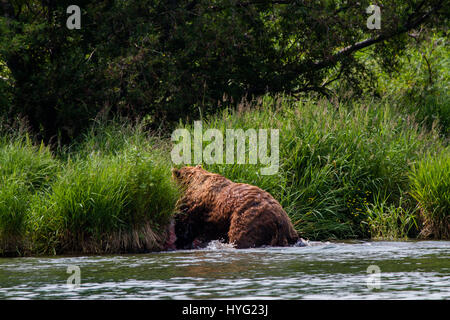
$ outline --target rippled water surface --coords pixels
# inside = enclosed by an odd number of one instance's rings
[[[450,299],[450,241],[424,241],[420,242],[387,242],[313,243],[308,247],[265,248],[238,250],[214,243],[202,250],[180,251],[133,255],[60,257],[0,258],[0,299],[211,299],[364,299]],[[69,277],[68,268],[80,267],[80,285],[76,288],[67,284]],[[379,274],[366,272],[370,270],[380,270]]]

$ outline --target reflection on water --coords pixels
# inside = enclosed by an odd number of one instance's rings
[[[311,243],[308,247],[265,248],[238,250],[216,242],[202,250],[179,251],[134,255],[64,257],[4,258],[0,258],[0,299],[192,299],[247,299],[424,299],[450,299],[450,241],[424,241],[419,242],[383,242]],[[371,265],[377,265],[381,271],[379,289],[370,289],[367,285],[368,274],[366,269]],[[81,283],[79,289],[67,286],[68,266],[79,266]]]

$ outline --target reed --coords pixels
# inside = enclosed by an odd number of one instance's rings
[[[270,192],[284,207],[302,237],[317,240],[359,238],[404,238],[419,233],[440,238],[448,237],[449,188],[449,150],[436,128],[428,129],[420,127],[413,117],[401,112],[386,100],[367,100],[356,103],[310,98],[299,102],[288,96],[271,97],[265,96],[250,103],[243,103],[235,110],[227,110],[202,119],[203,130],[217,129],[225,135],[227,129],[279,129],[279,171],[272,175],[261,175],[259,169],[267,165],[256,164],[203,164],[207,170],[221,174],[236,182],[250,183]],[[35,254],[92,253],[144,252],[162,249],[167,225],[173,215],[180,192],[171,179],[172,162],[170,156],[173,144],[168,139],[145,130],[145,122],[116,119],[112,121],[97,121],[87,133],[71,145],[53,152],[43,145],[32,141],[24,130],[13,135],[0,133],[0,255]],[[192,132],[193,126],[187,123],[178,125]]]
[[[60,163],[54,159],[49,149],[42,145],[35,146],[27,134],[21,135],[6,133],[0,137],[0,255],[16,254],[18,252],[23,252],[26,248],[26,236],[30,201],[36,194],[48,189],[55,179],[60,167]]]
[[[416,163],[412,168],[410,176],[411,182],[411,195],[417,200],[422,220],[424,225],[420,235],[422,238],[450,239],[450,148],[447,148],[437,155],[431,155]]]
[[[387,206],[402,207],[401,199],[406,197],[410,186],[409,173],[411,164],[421,159],[426,152],[436,153],[443,148],[445,143],[439,139],[439,133],[435,130],[427,131],[416,124],[413,117],[398,112],[386,101],[365,101],[355,104],[344,104],[327,100],[306,99],[302,102],[297,102],[287,97],[270,98],[266,96],[257,102],[258,108],[243,103],[236,111],[227,110],[215,116],[203,119],[203,131],[212,128],[218,129],[225,133],[226,128],[239,129],[280,129],[280,168],[277,174],[270,176],[263,176],[257,173],[261,165],[250,165],[222,164],[204,165],[207,169],[222,174],[233,181],[254,184],[270,192],[283,206],[302,236],[318,240],[325,239],[362,238],[372,236],[366,220],[372,215],[367,209],[369,204],[377,204],[377,200],[388,194],[384,201]],[[193,130],[188,124],[187,129]],[[400,222],[398,228],[403,228]]]

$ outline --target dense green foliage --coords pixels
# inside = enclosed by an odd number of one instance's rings
[[[261,164],[203,164],[206,169],[222,174],[233,181],[254,184],[268,191],[283,205],[301,236],[311,239],[381,238],[390,239],[413,237],[449,238],[450,124],[448,23],[449,7],[446,1],[394,0],[376,2],[382,7],[382,29],[370,31],[366,26],[368,1],[280,1],[196,0],[12,1],[0,0],[0,255],[84,252],[136,252],[160,249],[164,239],[166,226],[173,213],[179,191],[170,178],[172,144],[168,137],[175,127],[193,130],[193,120],[202,119],[203,130],[218,129],[225,134],[226,129],[278,129],[280,133],[280,168],[275,175],[260,175]],[[83,9],[81,30],[66,29],[66,7],[75,3]]]
[[[215,128],[223,131],[224,137],[226,128],[241,128],[245,130],[252,128],[258,123],[258,128],[276,128],[280,130],[280,169],[277,175],[263,176],[259,174],[260,165],[210,165],[205,168],[224,175],[234,181],[257,185],[273,194],[288,212],[296,227],[305,237],[316,239],[369,237],[371,229],[367,227],[367,207],[382,198],[385,205],[401,206],[402,198],[408,197],[409,183],[408,173],[411,164],[420,159],[427,152],[436,153],[443,147],[436,131],[427,133],[416,125],[412,117],[406,119],[385,101],[378,102],[370,101],[357,105],[333,104],[325,100],[308,100],[302,103],[297,103],[285,98],[278,100],[266,98],[259,102],[259,108],[255,109],[242,107],[246,111],[236,112],[228,112],[206,119],[202,129]],[[403,200],[405,210],[412,209],[411,204]]]
[[[421,233],[427,237],[432,236],[437,239],[450,238],[450,148],[447,148],[439,154],[435,156],[431,155],[423,159],[414,166],[411,175],[411,195],[418,201],[418,205],[424,222],[424,228]]]
[[[398,69],[396,73],[390,74],[385,73],[380,70],[377,82],[378,84],[377,89],[379,95],[387,97],[401,109],[407,113],[414,114],[417,122],[425,125],[425,127],[430,128],[434,125],[439,127],[440,131],[445,137],[449,137],[450,133],[450,98],[449,94],[450,88],[450,49],[448,36],[444,33],[433,33],[429,31],[423,31],[421,35],[416,36],[427,39],[425,42],[414,42],[407,46],[404,56],[400,59]],[[371,59],[365,59],[366,63]]]
[[[40,146],[34,146],[28,136],[19,134],[13,134],[9,133],[3,135],[0,139],[0,242],[1,246],[0,251],[15,251],[18,243],[22,244],[26,231],[26,227],[28,223],[27,211],[34,194],[40,192],[49,186],[55,178],[58,170],[58,163],[53,158],[49,150],[41,144]]]
[[[170,179],[170,163],[167,158],[168,153],[162,146],[158,146],[158,138],[150,138],[143,132],[141,127],[105,123],[98,126],[78,144],[72,146],[77,152],[66,151],[54,156],[45,148],[34,147],[29,140],[19,138],[3,143],[0,148],[0,241],[0,252],[11,254],[15,252],[54,253],[81,252],[134,252],[146,250],[157,250],[162,244],[166,224],[173,211],[175,202],[178,197],[178,191]],[[95,151],[91,149],[95,145]]]
[[[448,237],[448,191],[449,159],[448,148],[436,129],[429,131],[415,123],[413,117],[401,112],[388,101],[369,100],[358,104],[331,102],[325,99],[312,98],[299,102],[289,97],[273,98],[266,96],[250,104],[241,104],[237,111],[225,110],[221,113],[203,118],[203,131],[212,128],[221,130],[225,137],[227,128],[239,129],[260,128],[280,130],[280,169],[275,175],[260,175],[261,164],[204,164],[206,169],[222,174],[233,181],[254,184],[270,192],[283,205],[301,236],[311,239],[394,238],[416,237],[420,231],[426,237],[433,226],[433,235],[443,238]],[[102,121],[94,126],[83,138],[53,155],[46,147],[34,146],[26,136],[3,136],[1,145],[0,234],[2,253],[133,252],[159,249],[164,239],[165,226],[174,212],[175,202],[179,194],[170,177],[171,162],[169,158],[171,147],[170,140],[145,133],[143,124],[117,120],[111,123]],[[192,126],[185,124],[180,126],[192,131]]]
[[[410,204],[404,203],[402,197],[398,203],[392,203],[389,199],[377,198],[381,195],[378,195],[376,199],[374,199],[373,203],[365,203],[365,213],[366,218],[363,224],[366,224],[372,239],[392,240],[407,239],[412,235],[416,236],[419,229],[421,229],[417,212]]]
[[[0,3],[0,75],[7,80],[0,80],[0,110],[7,111],[10,116],[19,114],[27,118],[33,130],[47,141],[58,139],[67,142],[89,125],[89,120],[101,113],[147,116],[156,128],[164,121],[170,121],[213,111],[218,107],[240,102],[242,98],[283,92],[293,94],[312,90],[327,94],[327,87],[337,79],[357,92],[370,86],[374,74],[371,66],[362,63],[352,54],[371,45],[374,49],[370,56],[385,69],[393,69],[407,42],[407,32],[422,25],[444,27],[449,8],[445,1],[398,0],[378,1],[378,5],[382,6],[382,28],[371,30],[366,27],[367,17],[366,8],[372,3],[368,0],[358,1],[303,1],[173,0],[35,1],[1,1]],[[77,3],[82,10],[81,30],[70,30],[66,27],[67,7]]]

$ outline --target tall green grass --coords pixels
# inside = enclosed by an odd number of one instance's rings
[[[416,237],[419,230],[417,212],[409,203],[405,205],[405,201],[401,198],[398,204],[392,203],[385,199],[375,199],[374,203],[367,204],[365,211],[366,218],[364,222],[366,224],[372,239],[394,240],[407,239],[412,235]]]
[[[44,190],[49,187],[56,177],[59,167],[59,163],[53,158],[49,149],[43,145],[35,146],[27,135],[20,136],[9,133],[3,135],[0,139],[0,254],[12,254],[23,251],[26,245],[25,235],[27,230],[27,226],[29,209],[29,205],[34,195]]]
[[[381,238],[398,239],[432,230],[435,237],[448,237],[448,213],[449,149],[436,128],[427,129],[418,125],[414,118],[401,112],[387,100],[370,100],[354,103],[312,99],[297,101],[289,97],[272,98],[264,96],[251,105],[243,103],[236,111],[228,110],[203,119],[203,130],[219,129],[226,138],[226,129],[279,129],[280,168],[275,175],[261,175],[262,164],[203,164],[206,169],[223,175],[235,182],[250,183],[270,192],[284,207],[302,237],[312,239]],[[69,146],[54,153],[41,144],[32,142],[25,132],[0,135],[0,255],[15,254],[36,254],[140,252],[161,249],[165,240],[167,225],[172,216],[180,192],[171,179],[171,144],[169,140],[147,132],[143,123],[117,119],[113,121],[99,121],[82,137]],[[191,124],[179,124],[192,132]],[[424,221],[423,228],[417,216],[418,211]]]
[[[438,239],[450,239],[450,148],[447,148],[437,155],[431,155],[423,159],[414,165],[410,174],[411,184],[411,194],[417,200],[424,226],[420,236],[427,238],[432,237]]]
[[[168,221],[177,197],[176,188],[170,183],[170,169],[167,164],[147,153],[140,154],[124,151],[122,155],[106,157],[94,155],[87,160],[79,159],[69,162],[65,167],[65,171],[45,197],[34,204],[33,219],[37,242],[47,246],[39,249],[45,252],[52,248],[62,252],[132,252],[156,249],[162,240],[158,233]]]
[[[165,228],[172,214],[178,195],[178,190],[171,180],[170,163],[167,152],[160,139],[146,133],[142,125],[133,125],[128,122],[121,125],[118,120],[98,123],[79,141],[63,151],[53,154],[46,147],[33,145],[26,137],[10,141],[4,138],[0,148],[0,181],[2,185],[0,192],[0,231],[3,255],[9,252],[52,254],[75,252],[95,253],[112,252],[139,252],[159,249],[164,242]]]
[[[115,122],[97,124],[78,144],[74,145],[66,163],[64,171],[48,193],[35,204],[32,217],[35,231],[35,242],[42,244],[38,251],[48,252],[50,249],[62,252],[72,251],[77,252],[132,252],[154,250],[159,248],[164,240],[164,229],[173,211],[179,192],[171,180],[170,163],[162,145],[158,139],[146,133],[140,124],[135,126],[128,122],[123,125]]]
[[[412,163],[420,159],[427,152],[435,153],[443,147],[436,130],[429,132],[418,127],[412,116],[406,117],[390,106],[388,101],[367,101],[361,104],[345,105],[324,100],[307,100],[299,103],[287,98],[273,99],[266,97],[259,101],[259,108],[250,108],[244,105],[237,111],[226,111],[203,121],[203,130],[214,128],[221,130],[225,138],[226,128],[257,129],[280,129],[280,169],[276,175],[262,176],[258,173],[260,165],[204,165],[207,169],[222,174],[233,181],[254,184],[270,192],[284,207],[302,236],[314,239],[333,239],[371,237],[370,230],[367,226],[368,213],[366,208],[384,195],[389,195],[385,200],[386,205],[399,206],[400,199],[408,196],[409,184],[409,170]],[[185,126],[192,131],[192,126]]]
[[[2,177],[0,180],[0,255],[14,254],[23,250],[24,246],[24,238],[29,198],[31,197],[31,192],[26,187],[22,180],[14,180],[14,177]]]

